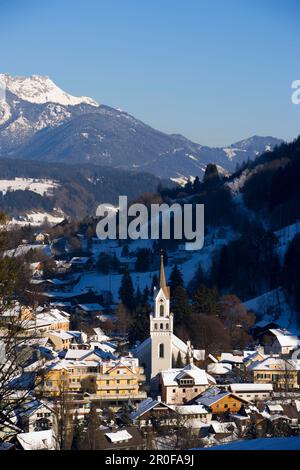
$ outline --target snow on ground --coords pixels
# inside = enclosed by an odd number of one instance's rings
[[[63,221],[65,217],[64,217],[63,213],[57,213],[57,215],[54,215],[50,213],[46,212],[32,212],[27,214],[26,214],[18,219],[12,218],[9,223],[10,226],[18,225],[19,226],[25,226],[27,225],[38,226],[42,225],[46,221],[49,223],[54,225],[59,223]]]
[[[178,264],[182,272],[186,287],[193,278],[199,264],[206,273],[210,268],[214,251],[219,249],[231,239],[235,238],[235,235],[230,228],[220,230],[214,230],[206,237],[203,250],[176,252],[172,258],[171,253],[169,265],[165,267],[166,278],[169,279],[174,264]],[[105,275],[93,270],[93,272],[83,273],[80,279],[71,292],[66,293],[62,293],[62,297],[69,297],[72,295],[88,291],[90,288],[99,293],[104,290],[111,290],[114,302],[118,302],[118,294],[122,278],[122,274],[113,274]],[[135,272],[130,273],[135,288],[139,287],[142,291],[147,286],[151,288],[153,275],[158,274],[157,270],[143,273]],[[104,252],[112,254],[115,253],[120,260],[122,248],[119,246],[117,241],[110,240],[94,246],[93,251],[94,255]],[[137,240],[128,245],[131,252],[139,248],[149,248],[153,242],[150,240]]]
[[[264,438],[248,440],[234,442],[227,444],[215,446],[209,448],[205,448],[193,449],[194,450],[300,450],[300,437],[286,437],[282,438]]]
[[[299,332],[296,321],[296,313],[292,306],[289,303],[283,288],[277,288],[261,295],[257,297],[244,302],[244,306],[249,310],[253,311],[262,319],[269,322],[274,321],[282,328],[286,328],[297,335]]]
[[[29,190],[41,195],[42,196],[47,195],[51,195],[53,189],[59,186],[55,181],[46,179],[19,178],[9,180],[3,179],[0,180],[0,191],[5,195],[8,191],[25,190]]]
[[[29,245],[31,244],[25,244],[23,245],[19,245],[16,249],[8,250],[3,253],[4,256],[11,257],[15,257],[22,256],[26,255],[30,250],[34,251],[39,250],[43,251],[46,255],[50,255],[51,254],[49,245],[39,244]]]
[[[290,242],[292,241],[296,234],[300,233],[300,221],[297,221],[297,222],[291,225],[285,227],[279,230],[274,232],[274,233],[277,238],[279,243],[277,248],[277,252],[279,256],[282,263]]]

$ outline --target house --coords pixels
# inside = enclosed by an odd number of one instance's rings
[[[62,330],[54,331],[51,330],[44,334],[48,336],[48,342],[49,342],[53,345],[53,349],[56,351],[60,351],[65,349],[69,349],[72,341],[74,337],[69,333],[66,331]]]
[[[226,422],[212,421],[207,431],[208,436],[207,437],[208,443],[210,440],[212,444],[229,442],[236,439],[238,435],[238,431],[237,426],[234,422]]]
[[[22,325],[23,332],[29,335],[33,335],[37,333],[43,334],[51,330],[63,330],[68,331],[70,322],[69,318],[70,314],[56,308],[49,308],[39,307],[34,311],[30,308],[23,306],[17,304],[14,308],[6,311],[2,315],[4,320],[9,324],[13,319],[18,318]]]
[[[143,438],[141,432],[135,427],[127,427],[120,430],[106,432],[108,431],[102,430],[98,431],[100,439],[101,445],[102,450],[110,451],[114,451],[118,450],[122,451],[129,450],[144,450],[145,446]]]
[[[132,422],[140,428],[151,426],[158,429],[163,426],[181,426],[193,429],[198,429],[202,426],[205,426],[210,423],[211,417],[211,412],[201,405],[168,405],[161,400],[161,396],[155,399],[151,398],[147,398],[136,407],[138,408],[130,413],[129,418]]]
[[[211,411],[213,415],[217,414],[228,413],[226,412],[234,413],[238,413],[243,405],[248,404],[248,400],[242,398],[231,392],[223,390],[217,387],[213,387],[207,390],[194,400],[195,403],[200,404],[206,407]]]
[[[50,404],[39,400],[34,399],[22,405],[22,409],[18,413],[18,423],[22,430],[28,433],[39,431],[48,430],[53,428],[55,424],[55,416],[53,408]]]
[[[298,373],[300,369],[300,360],[290,360],[277,357],[269,357],[260,362],[252,364],[248,369],[252,371],[254,383],[261,384],[273,384],[275,390],[280,389],[299,389]]]
[[[99,304],[97,303],[89,303],[83,304],[83,303],[77,305],[75,310],[77,314],[78,313],[88,315],[95,315],[99,314],[105,310],[105,308]]]
[[[250,354],[245,356],[244,359],[244,364],[245,368],[247,368],[254,363],[257,362],[264,360],[267,356],[264,352],[264,347],[260,346],[255,350],[255,351]]]
[[[274,354],[280,354],[287,355],[298,348],[300,348],[300,340],[297,336],[292,334],[292,333],[285,329],[269,329],[270,333],[272,334],[274,339],[271,345],[265,348],[270,352]]]
[[[236,367],[242,369],[244,368],[244,355],[240,354],[224,353],[222,353],[219,362],[223,363],[230,364],[233,366],[231,367]]]
[[[237,396],[241,398],[244,398],[249,401],[253,401],[264,400],[271,397],[273,390],[273,385],[271,384],[244,383],[233,383],[229,385],[229,390]]]
[[[172,405],[169,407],[176,412],[177,416],[177,423],[182,426],[191,429],[198,430],[210,424],[212,417],[212,413],[207,408],[202,405],[196,404],[189,404],[187,405]]]
[[[160,372],[160,380],[162,399],[166,404],[177,405],[186,403],[190,401],[212,385],[216,383],[214,379],[207,374],[205,370],[199,368],[192,363],[180,369],[168,369]]]
[[[159,425],[159,426],[170,425],[176,420],[176,413],[174,409],[170,406],[163,402],[159,396],[156,400],[150,397],[144,400],[138,404],[137,409],[130,413],[129,418],[133,424],[138,425],[140,428],[148,426]]]
[[[76,397],[82,397],[84,394],[90,400],[105,402],[109,405],[119,407],[122,403],[130,401],[134,402],[138,402],[146,398],[146,393],[140,388],[145,380],[142,370],[136,358],[122,358],[115,360],[102,360],[95,351],[85,357],[77,359],[57,359],[46,364],[44,367],[45,378],[39,388],[40,392],[45,396],[55,397],[60,395],[62,391]],[[70,354],[80,353],[85,351],[68,349],[66,357]]]

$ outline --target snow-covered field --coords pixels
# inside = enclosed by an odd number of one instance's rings
[[[283,260],[290,242],[292,241],[296,234],[300,233],[300,221],[297,222],[291,225],[284,227],[284,228],[274,232],[274,233],[278,240],[278,243],[277,252],[282,262]]]
[[[0,182],[0,191],[5,195],[8,191],[25,190],[29,190],[38,194],[42,196],[47,195],[51,195],[52,191],[59,185],[55,181],[46,179],[19,178],[16,178],[11,180],[1,179]]]
[[[9,223],[10,227],[11,226],[17,225],[22,226],[30,225],[35,226],[39,226],[46,222],[54,225],[59,223],[63,221],[65,217],[64,217],[63,213],[58,213],[55,215],[52,214],[47,212],[32,212],[27,214],[26,214],[18,219],[12,218]]]
[[[289,304],[288,299],[282,287],[265,293],[262,295],[244,302],[244,306],[249,310],[253,311],[262,319],[267,322],[275,321],[282,328],[288,328],[292,332],[296,334],[299,333],[296,321],[296,313],[292,306]]]
[[[186,286],[192,280],[197,269],[200,264],[205,273],[210,269],[214,251],[219,249],[231,239],[235,238],[235,234],[229,229],[224,229],[221,231],[213,231],[206,237],[203,249],[198,251],[187,251],[177,252],[170,260],[169,264],[165,269],[167,279],[169,278],[174,264],[177,264],[182,272],[185,284]],[[118,302],[118,294],[122,278],[122,274],[115,274],[105,275],[93,270],[93,272],[84,273],[72,291],[72,295],[88,291],[91,287],[94,291],[99,293],[104,290],[111,290],[114,302]],[[147,286],[151,288],[153,275],[157,275],[157,271],[144,272],[146,273],[132,272],[131,275],[135,289],[139,286],[142,291]],[[122,248],[116,241],[109,241],[101,243],[93,249],[94,254],[99,254],[100,252],[115,253],[120,260]],[[134,251],[138,248],[147,248],[152,244],[152,240],[137,240],[130,244],[130,251]],[[63,293],[62,297],[68,297],[71,293]]]
[[[209,448],[192,449],[195,450],[300,450],[300,437],[285,437],[283,438],[264,438],[248,440],[234,442],[227,444],[216,446]]]

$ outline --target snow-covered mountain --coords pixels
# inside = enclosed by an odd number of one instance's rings
[[[47,161],[59,161],[67,163],[81,163],[85,162],[137,171],[146,171],[164,178],[181,178],[198,175],[202,176],[208,163],[215,163],[231,173],[238,163],[256,158],[256,156],[280,143],[280,138],[254,136],[223,148],[212,148],[195,143],[180,135],[175,134],[169,135],[154,129],[127,113],[98,103],[91,98],[85,97],[76,98],[63,91],[48,78],[35,75],[29,78],[23,77],[13,77],[1,74],[0,81],[6,88],[5,100],[0,100],[0,157],[20,158]]]
[[[61,90],[49,77],[45,76],[33,75],[30,77],[13,77],[7,74],[0,74],[0,82],[4,84],[6,90],[18,97],[18,98],[28,102],[37,104],[54,103],[66,106],[70,105],[72,106],[84,103],[93,106],[99,106],[97,102],[91,98],[87,97],[75,97]]]

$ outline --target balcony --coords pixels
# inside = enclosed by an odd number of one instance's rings
[[[123,385],[119,384],[113,385],[115,384],[112,384],[108,385],[98,385],[97,384],[96,389],[100,391],[103,390],[127,390],[138,389],[138,384],[125,384]]]

